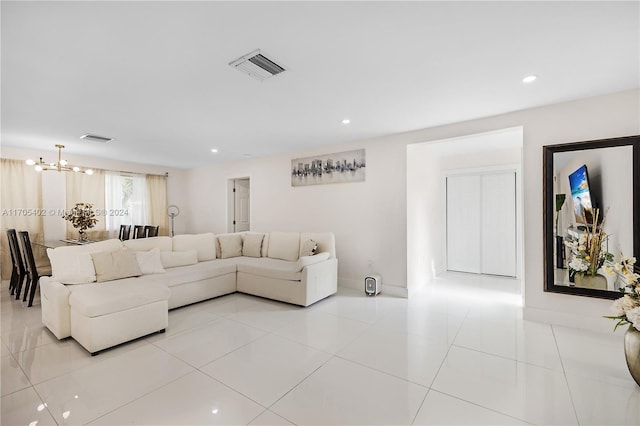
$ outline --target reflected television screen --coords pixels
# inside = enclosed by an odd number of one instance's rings
[[[587,225],[593,223],[592,207],[593,208],[591,191],[590,191],[588,175],[586,164],[582,166],[569,175],[569,180],[574,209],[575,222]]]

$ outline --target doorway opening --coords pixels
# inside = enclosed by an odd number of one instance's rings
[[[448,259],[449,233],[458,233],[458,238],[454,241],[460,248],[481,247],[474,255],[474,261],[480,265],[472,272],[480,272],[475,277],[481,280],[483,258],[486,264],[483,273],[517,278],[505,278],[523,290],[522,261],[524,257],[522,193],[522,161],[523,127],[514,127],[420,143],[407,145],[407,285],[409,295],[416,293],[450,270],[469,271],[451,264],[455,259]],[[509,231],[509,238],[503,241],[490,232],[482,239],[476,237],[477,243],[470,244],[470,237],[480,233],[484,225],[491,226],[506,225]],[[449,211],[457,213],[459,221],[458,225],[449,223],[451,218],[447,217],[447,183],[459,186],[458,205],[449,205]],[[470,206],[468,201],[473,198],[492,200],[488,203]],[[503,266],[503,258],[510,260],[508,271],[498,270],[493,266]],[[480,221],[483,217],[492,223],[484,224]],[[470,183],[469,175],[477,175]],[[460,258],[468,260],[463,253]]]
[[[250,177],[244,177],[242,178],[233,178],[228,180],[228,197],[227,231],[230,232],[250,231]]]

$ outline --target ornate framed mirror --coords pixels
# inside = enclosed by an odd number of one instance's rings
[[[604,274],[601,267],[609,264],[604,255],[609,252],[616,261],[622,255],[640,257],[640,135],[625,137],[543,146],[543,191],[545,291],[611,299],[620,297],[619,287],[624,286],[616,274]],[[601,228],[605,234],[598,257],[605,263],[600,267],[592,263],[589,273],[580,271],[580,263],[591,257],[577,255],[578,246],[585,233]]]

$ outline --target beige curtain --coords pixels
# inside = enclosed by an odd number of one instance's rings
[[[169,235],[167,209],[167,177],[159,175],[146,175],[147,192],[149,205],[149,225],[159,226],[159,235]]]
[[[105,206],[105,174],[104,170],[98,170],[94,169],[93,175],[88,175],[81,173],[67,173],[66,180],[66,204],[65,208],[68,210],[74,207],[76,203],[91,203],[97,216],[98,221],[94,227],[88,230],[87,235],[89,239],[94,239],[99,240],[109,238],[106,231]],[[73,228],[70,222],[67,222],[67,238],[78,238],[79,233],[77,229]]]
[[[26,165],[24,161],[4,159],[0,159],[0,206],[2,234],[0,239],[1,245],[0,267],[2,279],[9,279],[11,272],[11,260],[6,230],[14,228],[18,231],[28,231],[31,242],[43,242],[43,236],[42,185],[42,173],[35,172],[33,168]],[[38,259],[47,255],[43,250],[38,250],[34,246],[34,256]]]

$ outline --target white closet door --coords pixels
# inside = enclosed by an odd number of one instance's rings
[[[447,178],[447,269],[453,271],[480,273],[481,269],[480,251],[481,237],[481,181],[480,176],[466,175],[464,176],[451,176]]]
[[[501,173],[482,175],[481,216],[482,231],[481,244],[481,272],[487,274],[510,276],[516,276],[516,196],[515,175],[514,171]]]

